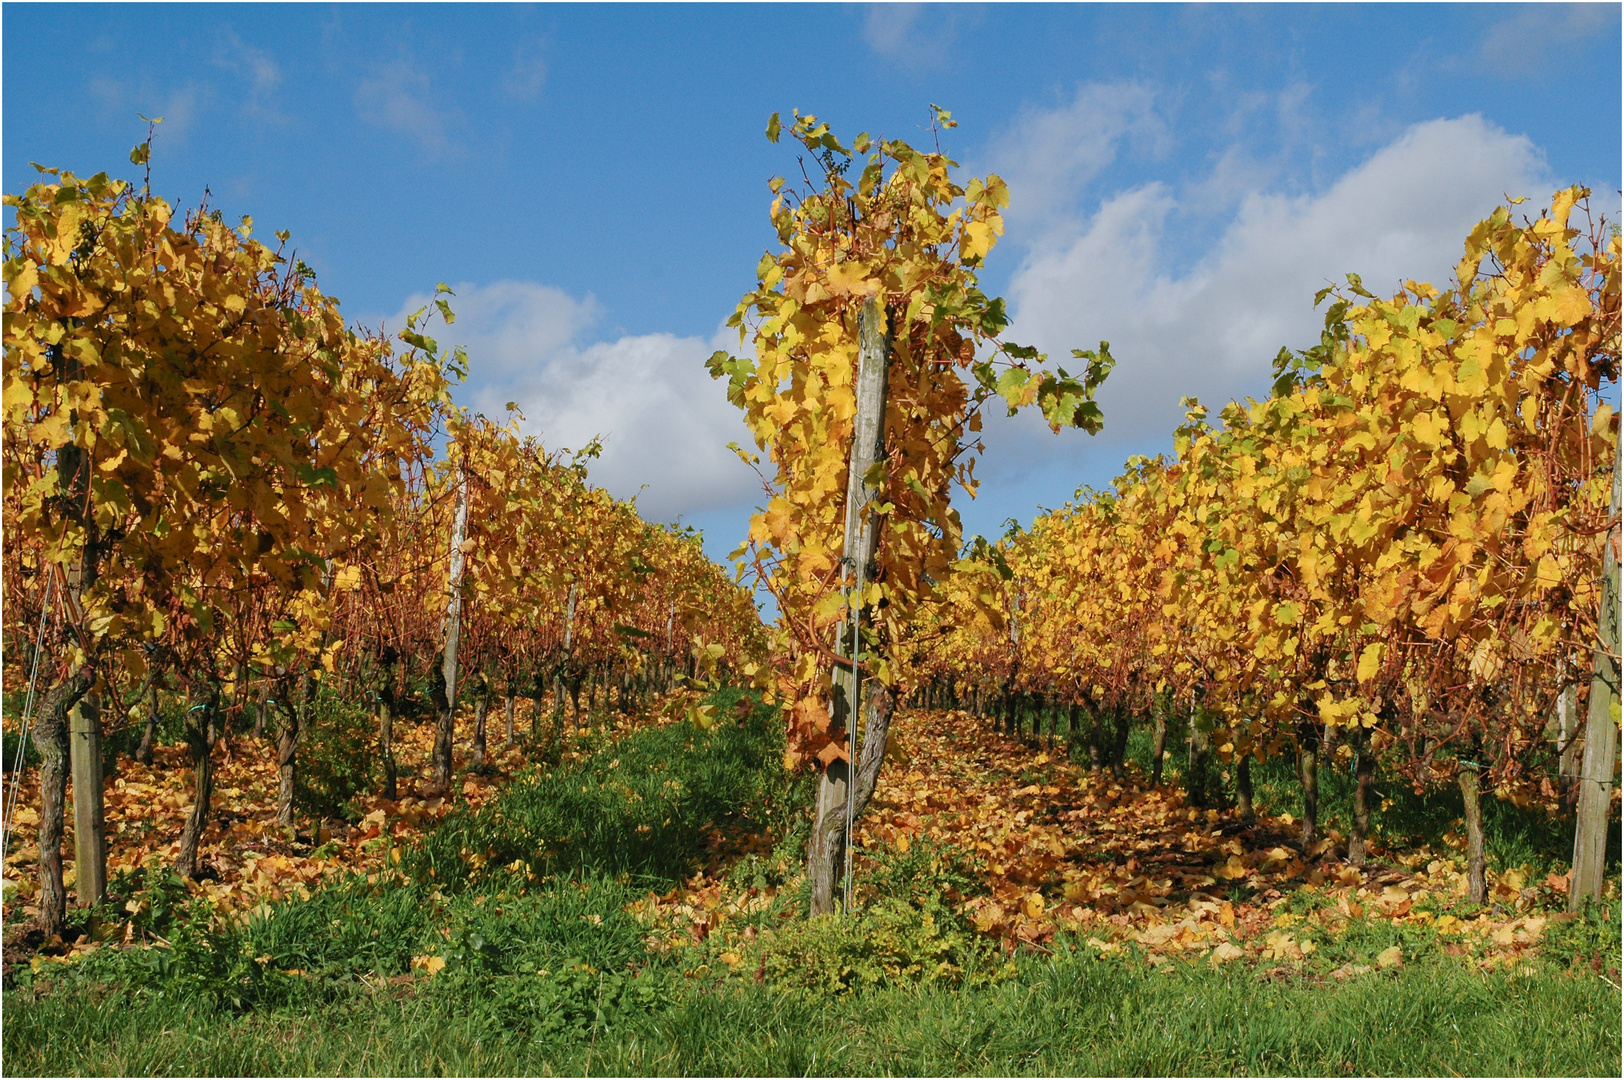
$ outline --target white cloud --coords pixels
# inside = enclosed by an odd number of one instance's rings
[[[864,35],[871,48],[882,53],[898,52],[904,49],[915,32],[920,17],[924,10],[924,5],[917,3],[887,3],[870,5],[864,20]]]
[[[1417,124],[1317,194],[1287,195],[1256,189],[1235,193],[1236,172],[1221,167],[1186,193],[1155,182],[1111,195],[1067,234],[1029,245],[1029,256],[1011,283],[1012,336],[1059,356],[1108,338],[1119,364],[1102,393],[1107,438],[1114,444],[1164,437],[1182,418],[1177,403],[1183,394],[1197,394],[1210,406],[1266,389],[1270,361],[1281,345],[1303,348],[1315,342],[1323,317],[1311,307],[1314,292],[1352,270],[1377,294],[1394,292],[1406,278],[1444,283],[1451,277],[1467,231],[1509,194],[1542,198],[1554,188],[1542,155],[1530,141],[1472,116]],[[1187,251],[1171,233],[1180,212],[1212,203],[1209,185],[1231,194],[1231,210],[1216,243],[1205,251]]]
[[[234,30],[225,27],[217,43],[213,61],[214,65],[237,75],[246,88],[240,102],[241,115],[253,121],[281,126],[289,121],[276,106],[274,95],[282,81],[282,71],[270,55],[245,43]]]
[[[719,332],[714,340],[653,333],[582,345],[601,313],[594,299],[578,300],[555,288],[528,282],[500,281],[489,285],[455,285],[456,324],[430,332],[443,345],[461,344],[468,348],[472,372],[463,402],[498,419],[512,400],[524,415],[523,430],[539,437],[548,448],[580,448],[596,436],[603,437],[603,454],[589,466],[592,479],[623,499],[638,496],[639,509],[651,520],[662,520],[754,500],[760,492],[754,474],[725,447],[730,442],[751,445],[740,415],[726,400],[725,384],[711,380],[703,363],[717,348],[737,347],[736,331]],[[412,297],[390,326],[403,325],[405,314],[428,303],[427,296]]]
[[[1542,71],[1580,40],[1597,36],[1617,37],[1620,17],[1617,4],[1573,3],[1559,4],[1507,5],[1513,14],[1493,24],[1485,32],[1479,48],[1479,57],[1506,78],[1521,79]]]
[[[1005,160],[1022,165],[1033,189],[1052,191],[1045,213],[1011,229],[1010,242],[1028,253],[1010,284],[1014,340],[1035,344],[1063,360],[1071,349],[1109,339],[1120,364],[1103,391],[1107,433],[1099,439],[1049,435],[1035,416],[989,417],[984,498],[966,509],[974,519],[1029,511],[1008,501],[1064,499],[1078,476],[1095,477],[1100,469],[1079,466],[1164,442],[1180,418],[1179,397],[1194,393],[1214,407],[1238,395],[1266,390],[1270,361],[1279,346],[1305,347],[1316,340],[1322,316],[1311,308],[1314,291],[1354,270],[1373,291],[1392,290],[1406,277],[1446,281],[1470,226],[1509,193],[1543,198],[1554,185],[1536,147],[1474,116],[1416,125],[1316,193],[1281,194],[1277,172],[1255,162],[1241,149],[1214,157],[1209,174],[1186,187],[1157,181],[1113,192],[1085,213],[1078,175],[1097,177],[1135,131],[1159,139],[1147,92],[1116,94],[1118,120],[1096,125],[1069,102],[1058,120],[1027,114],[1017,130],[1061,140],[1093,139],[1093,151],[1004,143]],[[602,313],[595,301],[532,282],[457,285],[457,323],[433,336],[469,347],[474,374],[462,400],[496,417],[514,400],[526,415],[525,428],[555,449],[604,436],[605,454],[591,466],[593,479],[621,497],[634,496],[651,519],[701,518],[760,500],[756,477],[725,448],[730,441],[751,445],[744,425],[702,363],[716,347],[737,349],[736,335],[723,331],[710,340],[660,333],[593,340]],[[1220,221],[1213,239],[1194,248],[1181,230],[1190,216]]]
[[[513,62],[504,74],[502,80],[502,91],[510,98],[521,101],[533,101],[539,97],[545,85],[547,69],[544,53],[544,43],[537,41],[520,42],[514,49]]]
[[[1148,86],[1129,84],[1087,84],[1079,88],[1070,102],[1056,109],[1023,109],[1008,132],[994,141],[989,152],[990,169],[1004,178],[1012,191],[1008,222],[1015,230],[1028,222],[1045,220],[1051,228],[1056,218],[1068,218],[1078,193],[1114,162],[1125,139],[1156,153],[1166,144],[1166,126],[1154,110],[1154,93]]]
[[[121,80],[103,75],[94,77],[87,85],[91,95],[101,103],[104,120],[119,124],[122,130],[135,131],[141,115],[164,121],[155,130],[155,143],[160,149],[167,144],[185,145],[204,106],[206,95],[204,88],[194,81],[165,89],[157,88],[150,79]]]
[[[863,35],[870,48],[892,62],[910,68],[940,65],[951,58],[960,28],[979,22],[979,6],[968,4],[932,4],[896,2],[869,4],[864,18]]]
[[[454,112],[439,109],[430,99],[430,82],[427,76],[410,57],[403,58],[375,65],[370,74],[359,83],[354,98],[355,107],[361,119],[409,137],[431,158],[441,158],[453,155],[459,148],[451,134],[459,120]]]

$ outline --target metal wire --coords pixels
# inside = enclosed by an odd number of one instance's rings
[[[45,634],[52,608],[52,594],[55,581],[54,575],[47,575],[45,596],[42,606],[20,726],[20,737],[8,787],[4,794],[3,812],[4,826],[0,833],[0,863],[9,849],[9,842],[14,827],[31,724],[33,707],[36,699],[37,684]]]

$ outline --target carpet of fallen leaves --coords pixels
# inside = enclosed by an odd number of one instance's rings
[[[920,843],[954,846],[986,886],[960,903],[979,933],[998,939],[1005,950],[1048,951],[1062,930],[1104,954],[1132,943],[1156,965],[1178,955],[1218,964],[1245,958],[1256,964],[1300,965],[1327,938],[1358,920],[1387,920],[1424,926],[1444,941],[1443,951],[1486,966],[1513,966],[1535,951],[1547,924],[1565,919],[1566,876],[1531,882],[1518,869],[1490,875],[1490,903],[1479,912],[1466,909],[1465,856],[1448,848],[1392,851],[1376,843],[1364,868],[1346,863],[1345,837],[1334,830],[1304,852],[1292,819],[1188,807],[1177,787],[1155,787],[1068,761],[1063,752],[1003,737],[987,722],[963,712],[903,710],[894,721],[892,752],[858,832],[858,876],[875,866],[875,854],[903,855]],[[663,949],[699,943],[719,932],[722,946],[757,932],[744,924],[752,913],[773,905],[778,889],[733,888],[715,869],[662,897],[650,896],[634,913],[654,930],[649,944]],[[1403,949],[1395,944],[1372,958],[1377,967],[1403,966]],[[1370,965],[1348,963],[1329,973],[1341,979],[1371,970]]]
[[[274,739],[240,735],[219,739],[214,750],[213,813],[200,845],[200,873],[191,890],[212,900],[216,916],[228,919],[290,895],[305,895],[322,880],[341,874],[381,872],[431,824],[455,810],[479,807],[529,761],[522,744],[504,748],[500,711],[492,710],[485,770],[469,771],[473,716],[459,714],[453,759],[455,780],[449,791],[432,784],[433,723],[402,722],[396,725],[397,799],[390,800],[373,791],[352,800],[362,819],[354,823],[335,820],[312,821],[301,813],[293,830],[275,824],[278,781]],[[157,746],[151,767],[121,756],[105,788],[109,883],[116,883],[119,873],[154,864],[172,865],[178,853],[182,827],[193,802],[193,784],[186,746]],[[20,802],[4,860],[5,922],[8,927],[37,916],[36,894],[38,766],[24,772]],[[640,717],[594,715],[599,728],[583,727],[578,734],[616,737],[642,724],[674,722],[676,709],[662,708]],[[64,874],[71,890],[74,877],[70,783]],[[516,731],[529,731],[530,701],[517,702]],[[587,742],[566,738],[563,760],[579,759]],[[133,935],[130,923],[101,928],[95,936]],[[70,946],[77,951],[94,945],[86,938]]]
[[[891,754],[857,834],[857,878],[920,843],[955,851],[986,888],[959,900],[961,912],[1006,950],[1048,951],[1061,931],[1105,954],[1133,945],[1157,964],[1176,956],[1300,965],[1323,940],[1361,919],[1422,924],[1447,941],[1443,950],[1485,966],[1514,965],[1537,950],[1545,926],[1564,916],[1565,876],[1529,882],[1521,871],[1491,872],[1490,905],[1476,913],[1465,909],[1464,857],[1450,849],[1385,850],[1377,843],[1365,868],[1346,863],[1344,837],[1333,830],[1305,852],[1290,816],[1242,819],[1233,811],[1189,808],[1177,787],[1154,787],[1068,761],[1062,751],[1004,737],[988,722],[963,712],[902,710],[894,721]],[[487,770],[463,772],[469,749],[461,722],[456,750],[457,782],[446,792],[431,783],[432,723],[398,726],[399,797],[359,796],[360,822],[304,822],[293,831],[275,825],[276,768],[272,741],[237,736],[216,746],[215,811],[202,845],[203,872],[190,888],[212,900],[217,917],[232,918],[289,895],[304,895],[330,875],[383,872],[424,829],[455,809],[480,806],[527,761],[522,747],[504,748],[495,730]],[[725,949],[758,936],[757,925],[790,917],[793,885],[752,887],[728,872],[739,858],[771,848],[771,836],[716,834],[704,869],[681,886],[633,905],[652,949]],[[122,758],[106,790],[110,877],[152,862],[173,863],[192,792],[185,747],[161,747],[151,768]],[[37,814],[24,798],[5,859],[7,926],[34,916]],[[599,736],[617,737],[642,724],[678,722],[689,695],[679,695],[641,718],[600,719]],[[1377,967],[1402,966],[1403,952],[1394,945],[1373,958]],[[131,939],[131,922],[97,932],[100,940]],[[1361,974],[1371,966],[1348,963],[1330,973],[1338,978]],[[37,775],[28,773],[23,791],[37,793]],[[95,947],[88,939],[67,946],[73,952]]]

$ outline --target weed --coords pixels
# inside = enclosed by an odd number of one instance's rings
[[[374,784],[376,768],[374,719],[365,707],[323,687],[317,691],[300,735],[299,764],[296,774],[294,801],[301,810],[317,818],[340,818],[352,822],[360,818],[350,801]]]
[[[954,844],[926,838],[912,844],[905,853],[884,847],[865,853],[867,866],[862,876],[860,893],[901,900],[918,907],[940,900],[956,904],[968,897],[985,894],[988,890],[985,874],[978,872],[971,858]]]
[[[765,979],[774,986],[837,994],[894,986],[939,983],[952,986],[985,984],[999,973],[994,946],[979,936],[939,898],[930,898],[918,906],[894,897],[884,897],[851,915],[827,915],[793,923],[759,939],[759,963]]]
[[[125,897],[125,909],[137,934],[151,933],[163,937],[171,936],[177,926],[200,914],[200,909],[185,880],[168,864],[153,856],[140,868],[115,870],[108,884],[109,895]]]

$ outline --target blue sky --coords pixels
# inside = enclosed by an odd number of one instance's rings
[[[1543,202],[1557,186],[1588,184],[1596,210],[1618,219],[1621,151],[1619,5],[1148,6],[978,5],[459,6],[7,5],[2,9],[4,190],[32,182],[30,162],[130,176],[127,152],[146,132],[137,114],[165,116],[154,145],[154,187],[184,206],[208,190],[228,215],[252,214],[263,236],[282,228],[355,321],[393,326],[441,280],[458,289],[459,324],[441,338],[469,345],[475,372],[460,398],[495,413],[513,399],[549,444],[577,446],[598,432],[607,442],[594,476],[656,518],[700,525],[718,558],[740,538],[760,488],[723,447],[744,432],[701,360],[738,339],[721,329],[769,242],[767,178],[797,170],[793,150],[762,137],[769,112],[814,111],[841,132],[924,138],[932,101],[962,121],[943,144],[972,176],[996,170],[1012,187],[1009,230],[982,278],[1016,316],[1009,336],[1061,355],[1108,337],[1120,364],[1105,391],[1106,433],[1052,436],[1032,419],[989,423],[980,499],[961,502],[968,528],[990,533],[1114,476],[1126,454],[1167,450],[1183,393],[1212,403],[1263,390],[1274,351],[1314,340],[1313,292],[1350,269],[1389,292],[1403,277],[1443,280],[1469,227],[1507,193]]]

